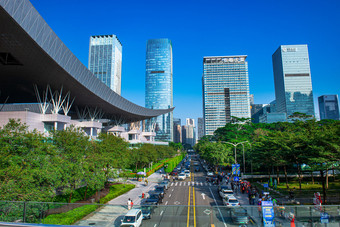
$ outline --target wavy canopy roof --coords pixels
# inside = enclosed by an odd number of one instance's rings
[[[5,99],[8,97],[7,103],[28,103],[37,102],[33,84],[37,84],[41,91],[47,88],[47,84],[51,86],[52,90],[60,90],[62,86],[64,91],[71,91],[71,98],[76,97],[73,106],[99,108],[109,116],[116,118],[124,118],[126,122],[132,122],[146,119],[161,115],[172,111],[174,108],[156,110],[148,109],[130,102],[114,92],[91,73],[75,56],[58,37],[48,25],[33,6],[28,0],[0,0],[0,99],[0,103],[4,103]]]

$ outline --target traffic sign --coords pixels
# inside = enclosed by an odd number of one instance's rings
[[[321,215],[320,220],[321,223],[329,223],[329,214],[325,212],[320,214]]]
[[[234,179],[235,182],[238,182],[239,181],[239,177],[235,176]]]
[[[268,183],[266,183],[264,184],[263,185],[264,188],[268,188]]]
[[[262,208],[263,224],[266,227],[273,227],[275,226],[274,217],[273,202],[271,201],[262,201],[261,204]]]
[[[232,164],[232,174],[235,175],[240,175],[240,164]]]

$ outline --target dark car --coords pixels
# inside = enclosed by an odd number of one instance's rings
[[[141,209],[143,217],[143,219],[151,219],[151,217],[154,212],[154,208],[155,208],[154,204],[150,203],[146,203],[145,200],[142,204],[141,202]]]
[[[165,194],[165,187],[163,186],[155,186],[155,190],[153,190],[157,193],[160,193],[163,198]]]
[[[229,189],[230,188],[226,185],[220,185],[218,189],[218,191],[225,190]]]
[[[167,190],[169,186],[170,180],[169,179],[165,179],[157,185],[159,185],[159,186],[163,187]]]
[[[153,193],[154,194],[150,194],[148,198],[143,201],[145,203],[149,203],[153,205],[157,205],[161,203],[162,203],[162,198],[159,194]]]
[[[195,167],[195,172],[199,172],[200,171],[200,167]]]
[[[240,208],[232,208],[230,211],[230,215],[233,222],[233,223],[241,225],[247,225],[249,222],[249,217],[246,210],[244,208],[238,207]]]

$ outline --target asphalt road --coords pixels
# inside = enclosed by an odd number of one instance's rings
[[[162,226],[181,227],[185,226],[202,227],[208,226],[213,227],[240,226],[238,225],[234,225],[230,217],[230,210],[224,207],[221,199],[218,193],[218,186],[206,182],[206,173],[200,163],[200,172],[194,172],[193,161],[191,164],[191,176],[183,181],[179,181],[171,182],[169,187],[164,197],[162,205],[156,208],[152,217],[150,220],[143,220],[143,226],[150,226],[155,227]],[[239,194],[237,197],[241,203],[241,205],[246,205],[248,201],[245,194]]]

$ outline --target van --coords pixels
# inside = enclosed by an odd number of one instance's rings
[[[143,217],[141,209],[133,209],[129,210],[127,214],[126,214],[122,220],[121,227],[137,227],[141,226]]]

